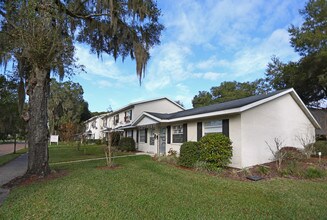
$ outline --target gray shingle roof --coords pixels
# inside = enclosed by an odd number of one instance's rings
[[[267,94],[263,94],[235,100],[222,103],[219,103],[207,106],[190,109],[178,112],[168,114],[149,112],[148,113],[158,118],[162,119],[166,119],[166,120],[195,115],[219,111],[242,107],[255,102],[265,99],[277,94],[286,91],[284,90],[280,90]]]

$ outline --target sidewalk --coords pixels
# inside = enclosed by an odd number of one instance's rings
[[[0,166],[0,187],[15,178],[19,176],[21,176],[25,174],[27,170],[28,162],[28,155],[27,153],[20,156],[14,160],[2,166]]]
[[[13,153],[14,149],[14,144],[12,143],[8,144],[0,144],[0,156]],[[19,149],[25,148],[25,143],[17,143],[16,147],[16,151],[21,150]]]

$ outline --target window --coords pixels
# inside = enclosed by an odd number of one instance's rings
[[[96,121],[94,121],[91,123],[91,127],[95,129],[97,129],[96,125]]]
[[[119,122],[119,114],[118,114],[114,116],[114,125],[117,125]]]
[[[145,129],[141,129],[139,133],[140,137],[140,142],[141,142],[145,143],[146,141],[145,142],[146,138],[146,133],[145,135],[146,130]]]
[[[125,116],[124,121],[126,122],[130,122],[132,119],[132,110],[127,111],[125,112]]]
[[[126,133],[127,138],[128,137],[132,137],[133,133],[132,130],[128,130]]]
[[[177,126],[172,126],[172,131],[173,129],[172,135],[173,143],[183,143],[183,125],[175,125]]]
[[[107,118],[104,118],[103,121],[103,127],[107,127]]]
[[[210,121],[204,122],[204,135],[212,133],[222,133],[222,121],[220,120],[214,120]]]

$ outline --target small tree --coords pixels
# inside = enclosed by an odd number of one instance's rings
[[[282,163],[285,158],[286,158],[288,152],[280,150],[283,148],[283,143],[284,141],[279,138],[274,138],[274,144],[272,145],[270,145],[267,141],[265,142],[269,148],[274,157],[274,159],[276,163],[277,170],[280,171],[281,169]]]
[[[296,138],[300,143],[303,148],[303,152],[309,160],[314,151],[314,147],[315,139],[314,135],[309,135],[309,133],[305,133],[307,134],[304,134],[296,136]]]

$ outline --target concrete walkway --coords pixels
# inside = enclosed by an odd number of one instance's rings
[[[20,156],[14,160],[2,166],[0,166],[0,187],[5,184],[9,182],[13,179],[19,176],[23,176],[26,173],[28,164],[28,155],[27,153]]]
[[[0,166],[0,205],[1,205],[9,194],[10,190],[11,189],[7,189],[1,188],[1,186],[9,182],[15,178],[21,176],[22,176],[26,173],[28,164],[28,155],[27,153],[20,156],[14,160],[2,166]]]

